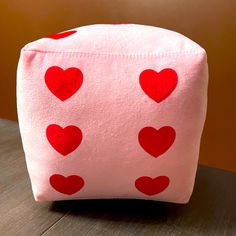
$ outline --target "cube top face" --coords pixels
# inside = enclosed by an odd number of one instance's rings
[[[26,160],[34,196],[37,201],[72,199],[111,198],[132,198],[156,200],[184,203],[189,200],[193,188],[199,153],[200,141],[206,114],[208,74],[206,52],[194,42],[180,34],[152,26],[145,26],[132,24],[106,25],[101,24],[81,27],[46,37],[26,45],[22,50],[17,72],[17,103],[19,123]]]
[[[108,54],[128,54],[135,55],[160,54],[165,55],[183,53],[201,52],[204,51],[199,45],[181,34],[176,32],[152,26],[135,24],[97,24],[93,25],[83,26],[71,30],[45,37],[27,45],[26,49],[30,50],[66,52],[76,52]]]

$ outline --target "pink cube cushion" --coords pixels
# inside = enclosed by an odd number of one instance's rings
[[[17,72],[17,99],[19,123],[26,160],[35,201],[76,199],[111,198],[131,198],[156,200],[180,203],[188,202],[193,189],[199,154],[200,141],[206,115],[208,74],[206,52],[200,46],[179,33],[152,26],[133,24],[96,24],[78,28],[43,38],[28,44],[22,49]]]

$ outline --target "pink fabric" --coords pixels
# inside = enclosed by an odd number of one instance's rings
[[[60,36],[43,38],[28,44],[22,49],[17,72],[17,99],[19,123],[28,170],[30,177],[35,201],[74,199],[111,198],[126,198],[147,199],[181,203],[188,202],[193,189],[199,154],[200,141],[206,114],[208,74],[207,60],[205,50],[189,39],[178,33],[152,26],[133,24],[97,24],[77,28],[71,33],[64,33]],[[58,77],[66,75],[73,82],[78,75],[76,91],[68,99],[66,94],[61,100],[49,89],[51,80],[55,79],[49,74],[45,77],[46,73],[51,66],[55,69]],[[77,143],[69,144],[68,149],[59,151],[52,146],[53,138],[49,136],[68,126],[77,126],[77,135],[73,136],[72,140],[80,139]],[[146,76],[151,82],[145,86],[150,86],[153,81],[153,94],[159,88],[155,81],[165,84],[156,95],[165,97],[164,99],[151,97],[142,83],[140,77],[141,73],[149,69],[152,74]],[[63,187],[57,179],[65,183],[65,194],[57,190]],[[80,177],[71,177],[68,181],[57,175],[68,176],[74,175]],[[172,87],[165,83],[172,75]],[[165,70],[169,68],[174,71],[168,71],[173,74],[168,77]],[[150,137],[149,141],[141,140],[145,135]],[[155,153],[157,146],[162,144],[162,149]],[[47,127],[53,124],[59,126],[51,126],[51,132]],[[67,132],[69,137],[74,128]],[[73,194],[73,187],[78,190]],[[73,70],[67,68],[78,68]]]

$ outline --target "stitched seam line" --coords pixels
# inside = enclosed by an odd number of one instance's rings
[[[149,57],[149,56],[153,57],[172,56],[177,56],[194,55],[198,55],[205,54],[205,50],[199,51],[182,51],[184,52],[179,51],[173,52],[171,51],[167,52],[159,53],[135,54],[128,54],[110,53],[98,53],[88,52],[70,51],[46,51],[34,49],[22,49],[23,52],[32,52],[48,54],[76,54],[82,56],[109,56],[128,57]]]

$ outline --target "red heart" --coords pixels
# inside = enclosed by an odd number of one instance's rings
[[[84,181],[81,177],[76,175],[72,175],[67,177],[62,176],[64,175],[57,174],[55,174],[51,176],[49,180],[52,187],[59,192],[69,195],[71,195],[79,191],[84,185]]]
[[[170,182],[169,178],[166,176],[159,176],[155,178],[153,178],[146,176],[142,176],[135,181],[135,185],[138,190],[143,193],[150,196],[153,195],[157,194],[165,190],[168,186]]]
[[[140,130],[138,137],[139,142],[143,149],[151,155],[155,157],[157,157],[161,155],[167,151],[171,146],[174,142],[176,135],[175,131],[172,127],[168,126],[164,126],[158,130],[152,127],[146,127]]]
[[[144,91],[147,95],[158,103],[162,101],[170,95],[176,87],[177,86],[178,78],[177,74],[173,69],[167,68],[159,72],[159,73],[151,69],[144,70],[140,75],[139,80],[141,86]]]
[[[59,67],[55,66],[48,68],[45,74],[45,82],[50,91],[57,97],[61,100],[64,101],[72,96],[81,87],[83,80],[83,75],[80,69],[72,67],[65,70]]]
[[[74,126],[68,126],[63,129],[63,128],[58,125],[54,124],[52,124],[47,127],[46,132],[47,139],[54,149],[64,156],[65,156],[72,152],[81,144],[82,140],[82,133],[80,129],[78,127]]]
[[[47,36],[44,38],[49,38],[57,40],[63,38],[67,37],[77,32],[78,31],[73,30],[71,31],[69,31],[55,34]]]

